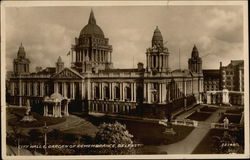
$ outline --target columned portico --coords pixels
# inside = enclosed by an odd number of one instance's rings
[[[69,115],[68,111],[68,107],[69,99],[63,97],[61,94],[57,93],[53,93],[50,97],[46,96],[44,99],[44,111],[43,115],[45,116],[58,117],[67,116]],[[52,113],[49,112],[49,110],[52,110]]]

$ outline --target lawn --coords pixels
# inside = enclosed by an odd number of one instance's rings
[[[187,119],[199,121],[204,121],[209,117],[211,116],[211,113],[196,112],[194,112],[194,113],[187,117]]]
[[[214,107],[212,107],[205,106],[201,108],[200,111],[203,112],[214,112],[218,109]]]
[[[243,109],[229,109],[231,110],[227,110],[225,113],[239,114],[240,114],[245,110]]]
[[[240,123],[241,117],[241,115],[222,115],[219,121],[219,123],[223,123],[224,118],[227,117],[229,119],[229,123]]]
[[[37,121],[27,122],[22,122],[21,120],[25,114],[26,110],[25,108],[7,108],[7,115],[12,118],[8,118],[8,120],[7,120],[9,125],[12,126],[18,126],[26,128],[37,127],[45,126],[44,125],[45,121],[47,125],[48,126],[64,122],[67,119],[64,117],[57,117],[59,118],[51,117],[45,117],[37,113],[33,112],[31,112],[31,113],[36,120],[37,118]]]
[[[136,143],[141,143],[147,145],[152,145],[169,144],[177,142],[185,138],[194,128],[195,127],[181,126],[173,126],[173,128],[176,133],[176,135],[167,135],[163,133],[165,131],[165,127],[157,123],[147,122],[140,122],[132,120],[117,120],[113,118],[107,117],[97,117],[87,116],[83,118],[85,118],[93,124],[97,126],[101,123],[106,122],[111,122],[118,121],[123,124],[125,124],[130,134],[131,133],[134,137],[134,141],[135,139]]]
[[[152,123],[138,123],[133,122],[129,123],[126,123],[127,128],[132,135],[134,135],[134,140],[139,143],[141,143],[145,145],[154,145],[171,144],[179,141],[183,139],[188,135],[189,135],[194,128],[195,127],[179,126],[173,126],[173,128],[176,133],[175,135],[165,135],[163,132],[165,131],[165,127],[158,125],[160,124]]]
[[[213,154],[213,136],[220,136],[221,138],[222,134],[223,136],[224,130],[215,129],[211,129],[206,135],[203,139],[197,146],[192,153],[193,154]]]

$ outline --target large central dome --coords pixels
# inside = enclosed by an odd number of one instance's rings
[[[87,37],[94,36],[100,38],[104,38],[104,34],[102,30],[96,23],[96,22],[93,11],[91,9],[91,11],[88,23],[85,27],[81,30],[79,38],[83,37]]]

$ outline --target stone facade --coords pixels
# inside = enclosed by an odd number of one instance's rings
[[[167,47],[163,44],[163,38],[158,27],[155,29],[152,40],[152,45],[146,51],[147,64],[145,68],[142,63],[138,63],[138,67],[130,69],[115,69],[112,64],[112,48],[100,27],[96,23],[93,11],[91,11],[88,24],[81,30],[79,38],[76,38],[76,44],[72,46],[72,53],[71,51],[72,60],[71,67],[65,67],[61,58],[59,57],[56,63],[56,67],[49,67],[35,73],[14,75],[10,79],[11,104],[23,106],[29,98],[31,105],[40,105],[41,109],[45,106],[44,97],[50,97],[51,94],[57,93],[68,99],[68,112],[73,111],[93,113],[116,114],[137,114],[141,109],[152,105],[154,109],[158,106],[164,108],[172,106],[173,110],[192,104],[194,99],[198,103],[202,102],[203,84],[203,75],[201,71],[201,59],[198,54],[198,49],[194,47],[190,63],[190,70],[175,70],[171,71],[169,67],[169,58],[170,54]],[[44,115],[47,115],[47,106],[44,110]]]
[[[220,89],[220,85],[221,77],[219,69],[215,70],[217,69],[212,69],[208,70],[203,70],[204,82],[204,92],[209,91],[219,91]]]
[[[203,70],[204,80],[204,91],[206,94],[206,100],[208,104],[219,104],[221,103],[233,105],[244,105],[244,61],[242,60],[233,60],[226,66],[222,66],[222,61],[220,64],[220,69],[216,70]],[[227,96],[223,99],[223,96]]]

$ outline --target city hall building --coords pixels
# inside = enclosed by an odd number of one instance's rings
[[[83,27],[78,38],[75,38],[75,44],[72,45],[71,56],[72,62],[70,67],[65,67],[63,61],[60,56],[55,63],[55,67],[48,67],[30,74],[29,67],[30,61],[26,57],[26,53],[23,45],[20,46],[17,55],[13,62],[13,66],[14,70],[10,76],[7,88],[9,95],[9,103],[14,105],[25,106],[29,103],[34,108],[41,110],[45,116],[53,116],[58,117],[68,115],[68,112],[83,112],[92,113],[138,115],[143,114],[153,115],[158,113],[158,107],[164,110],[166,115],[168,111],[174,112],[174,111],[202,101],[203,89],[203,83],[202,62],[196,45],[190,54],[190,58],[187,62],[189,67],[187,70],[170,70],[169,61],[171,54],[166,46],[164,46],[162,34],[157,26],[154,31],[150,47],[146,49],[146,64],[138,63],[137,68],[127,69],[117,69],[113,67],[112,58],[112,45],[109,44],[109,39],[105,37],[104,33],[101,28],[97,25],[93,11],[91,11],[87,25]]]

